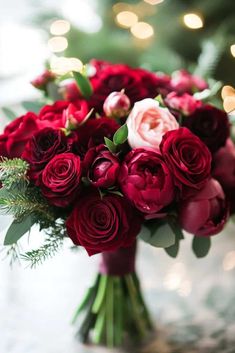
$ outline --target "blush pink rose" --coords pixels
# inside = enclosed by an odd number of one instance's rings
[[[181,95],[179,95],[175,92],[171,92],[166,96],[165,101],[166,105],[171,109],[181,112],[184,115],[189,115],[194,113],[194,112],[197,108],[202,106],[202,102],[197,100],[191,95],[187,93],[185,93]]]
[[[170,113],[168,109],[160,107],[158,102],[153,99],[147,98],[136,103],[127,119],[128,133],[128,139],[129,145],[133,148],[144,147],[144,146],[153,148],[158,150],[163,136],[167,131],[178,129],[179,125],[174,116]]]

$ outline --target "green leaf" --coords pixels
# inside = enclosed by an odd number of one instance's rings
[[[8,230],[4,240],[4,245],[11,245],[15,243],[27,232],[28,232],[34,223],[34,222],[31,215],[29,215],[19,222],[14,220]]]
[[[115,133],[113,139],[114,144],[116,145],[123,144],[127,139],[128,135],[128,131],[127,124],[125,124],[121,126]]]
[[[176,239],[180,240],[184,239],[184,237],[182,229],[175,218],[171,217],[169,217],[168,220],[168,222],[170,226],[176,237]]]
[[[156,219],[155,221],[147,224],[145,225],[147,226],[142,228],[140,235],[141,239],[150,244],[156,247],[167,248],[175,244],[176,238],[174,233],[168,223],[156,222]],[[147,231],[146,233],[146,228],[149,230],[149,234]]]
[[[6,107],[3,107],[1,108],[6,117],[10,120],[14,120],[17,116],[14,111],[13,111],[10,109]]]
[[[175,244],[171,246],[164,249],[168,255],[174,258],[177,257],[179,250],[179,242],[180,241],[176,240]]]
[[[77,72],[73,71],[73,75],[75,79],[80,91],[84,98],[89,99],[93,92],[91,84],[88,78],[84,75],[79,72]]]
[[[205,257],[208,253],[211,245],[211,241],[210,237],[202,237],[194,236],[192,246],[194,252],[196,256],[196,257],[200,258]]]
[[[22,104],[23,108],[27,111],[34,112],[34,113],[38,113],[40,110],[44,105],[42,102],[34,101],[23,101]]]
[[[116,151],[116,147],[114,143],[109,138],[105,137],[104,138],[105,144],[111,153],[115,153]]]

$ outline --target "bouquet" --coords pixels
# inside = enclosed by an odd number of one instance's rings
[[[79,337],[84,342],[90,340],[97,344],[102,343],[111,347],[121,345],[127,334],[136,340],[141,339],[154,327],[142,295],[139,280],[135,270],[136,246],[140,239],[153,246],[163,248],[171,257],[176,257],[182,240],[192,235],[183,234],[183,230],[193,235],[192,248],[197,257],[204,257],[210,249],[211,238],[222,230],[234,209],[235,181],[235,148],[230,135],[231,124],[226,112],[207,102],[212,99],[210,86],[203,79],[184,70],[179,71],[170,76],[124,65],[95,60],[91,60],[82,72],[70,72],[63,76],[56,75],[48,70],[34,80],[33,85],[44,93],[43,99],[35,104],[30,103],[30,111],[9,123],[0,137],[0,208],[3,214],[12,214],[14,218],[5,236],[4,243],[10,253],[16,255],[18,242],[36,223],[44,235],[45,243],[39,248],[19,255],[33,267],[55,253],[60,247],[65,238],[70,238],[75,247],[84,247],[89,256],[101,253],[101,260],[93,286],[89,290],[75,313],[73,323],[79,323]],[[10,110],[6,110],[7,115],[14,115]]]

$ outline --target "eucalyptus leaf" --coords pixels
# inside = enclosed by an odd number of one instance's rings
[[[128,129],[126,124],[122,125],[115,133],[113,139],[114,144],[117,145],[123,144],[127,139],[128,135]]]
[[[6,107],[3,107],[1,108],[3,112],[7,118],[7,119],[12,121],[13,120],[17,117],[16,113],[10,109]]]
[[[200,258],[205,257],[208,253],[211,246],[211,241],[210,237],[202,237],[194,236],[192,246],[194,252],[196,256],[196,257]]]
[[[180,240],[184,239],[184,237],[182,229],[175,218],[171,217],[169,217],[168,220],[168,222],[170,226],[176,237],[176,239]]]
[[[175,234],[174,233],[168,223],[157,223],[157,221],[146,224],[146,227],[142,227],[142,229],[140,235],[139,235],[141,239],[150,244],[156,247],[167,248],[175,244],[176,238]]]
[[[27,111],[34,112],[34,113],[38,113],[40,110],[44,105],[42,102],[34,101],[23,101],[22,104],[23,108]]]
[[[11,245],[17,243],[18,240],[27,232],[28,232],[34,223],[32,217],[32,215],[28,215],[20,221],[19,222],[15,220],[13,221],[6,234],[4,241],[4,245]]]
[[[75,72],[74,70],[73,75],[74,77],[78,86],[80,91],[84,98],[89,99],[93,92],[93,90],[90,82],[88,78],[84,75],[79,72]]]
[[[168,255],[174,258],[177,257],[179,250],[179,242],[180,241],[176,240],[175,244],[171,246],[164,249]]]

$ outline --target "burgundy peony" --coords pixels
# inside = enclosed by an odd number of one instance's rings
[[[195,110],[193,114],[185,118],[183,124],[185,126],[189,129],[196,135],[205,143],[212,153],[216,152],[220,147],[224,146],[227,139],[229,135],[229,123],[227,114],[223,111],[213,106],[209,105],[205,105]]]
[[[203,142],[186,128],[179,128],[179,129],[167,132],[163,137],[160,147],[164,160],[174,176],[175,185],[178,187],[183,198],[187,197],[189,193],[193,192],[193,190],[200,190],[206,183],[210,177],[211,165],[211,153]]]
[[[175,110],[183,114],[184,115],[189,115],[193,113],[196,109],[202,105],[201,101],[196,100],[193,96],[187,93],[185,93],[181,95],[179,95],[175,92],[170,92],[166,97],[164,101],[168,108],[172,109],[173,111]]]
[[[89,148],[100,145],[104,143],[104,137],[108,137],[108,138],[112,139],[115,132],[120,126],[116,121],[105,117],[102,118],[92,119],[89,120],[76,131],[74,133],[71,137],[73,140],[72,148],[74,153],[79,154],[83,158]]]
[[[99,145],[99,146],[89,149],[85,156],[83,164],[85,171],[86,175],[93,186],[97,187],[106,188],[113,186],[116,182],[120,166],[119,165],[119,159],[113,154],[103,145]]]
[[[224,193],[221,186],[218,181],[214,179],[210,179],[203,189],[193,197],[181,203],[179,207],[179,220],[181,225],[184,230],[197,236],[210,236],[214,235],[218,233],[223,229],[226,222],[228,218],[228,208]]]
[[[146,214],[154,214],[172,202],[175,195],[175,189],[172,176],[160,153],[156,152],[155,150],[142,148],[137,148],[129,152],[122,165],[119,176],[119,181],[120,187],[123,193],[134,205],[137,209]]]
[[[34,133],[47,126],[46,122],[40,122],[35,114],[29,111],[27,114],[16,119],[6,126],[2,135],[0,135],[0,155],[9,158],[21,157],[24,150],[25,146]]]
[[[40,182],[40,186],[43,194],[46,198],[50,204],[59,207],[66,207],[70,205],[74,201],[77,196],[79,190],[81,175],[81,164],[80,157],[75,155],[71,153],[62,153],[54,157],[50,161],[46,166],[42,173]]]
[[[114,251],[122,247],[127,247],[133,244],[140,230],[142,220],[129,203],[123,197],[112,194],[107,194],[101,198],[98,192],[92,192],[81,196],[66,223],[69,237],[71,238],[75,245],[79,245],[84,246],[90,256],[97,253],[105,251]]]
[[[66,137],[62,131],[51,128],[45,128],[34,135],[30,140],[26,146],[24,151],[21,157],[26,160],[30,165],[30,169],[29,173],[30,179],[37,183],[40,175],[42,171],[50,160],[56,155],[61,153],[68,152],[69,148],[67,142]]]

